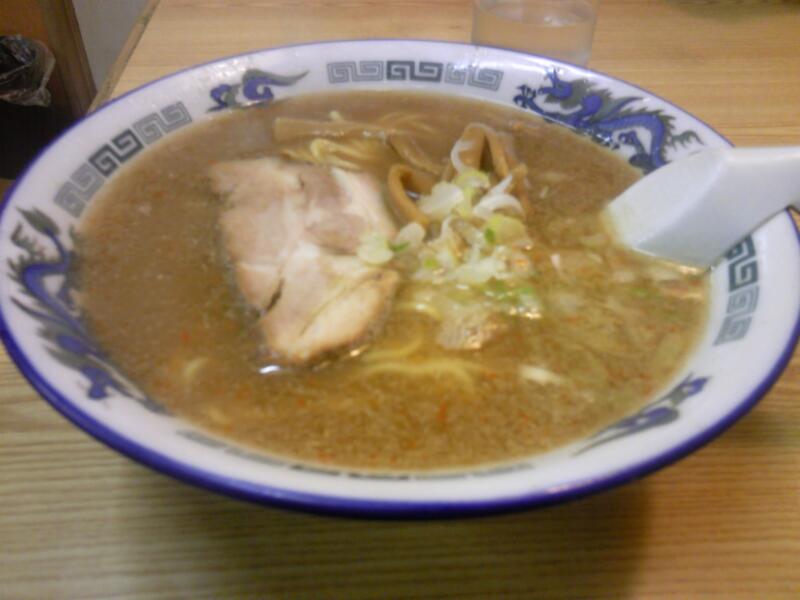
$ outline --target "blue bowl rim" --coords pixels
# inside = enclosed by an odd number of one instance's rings
[[[710,442],[750,411],[775,383],[790,361],[800,336],[800,306],[787,344],[767,374],[733,410],[705,429],[657,456],[604,476],[573,481],[552,491],[546,490],[499,499],[456,501],[403,501],[360,499],[288,490],[278,487],[248,482],[190,466],[137,443],[101,423],[78,408],[47,382],[21,349],[8,328],[6,316],[0,307],[0,337],[14,363],[33,388],[58,412],[86,433],[133,460],[186,483],[227,496],[252,502],[313,513],[364,518],[419,519],[477,516],[516,511],[566,502],[613,488],[640,478],[673,463]],[[430,43],[475,48],[475,44],[438,40],[384,38],[322,41],[279,46],[226,56],[178,70],[144,84],[109,101],[73,124],[41,150],[6,192],[0,210],[0,223],[18,185],[49,150],[73,129],[79,127],[87,119],[129,96],[173,77],[213,64],[282,49],[349,43],[399,43],[403,44]],[[510,53],[540,58],[557,65],[584,72],[640,90],[646,96],[659,100],[699,122],[732,146],[731,142],[708,124],[674,104],[640,87],[618,78],[594,70],[535,54],[491,46],[487,46]],[[796,241],[800,250],[800,231],[788,211],[787,215],[794,228]]]

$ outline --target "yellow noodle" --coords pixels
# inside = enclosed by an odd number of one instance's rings
[[[364,368],[362,375],[368,377],[387,373],[401,375],[409,377],[429,377],[439,375],[449,376],[459,381],[461,385],[470,390],[474,389],[474,373],[478,373],[484,370],[480,365],[458,358],[436,358],[417,363],[407,361],[391,362],[382,362],[370,365]]]
[[[398,129],[414,130],[425,133],[435,134],[437,130],[433,125],[427,124],[421,114],[404,111],[394,111],[378,118],[377,122],[386,127],[392,127]]]
[[[318,163],[328,164],[346,169],[355,170],[359,167],[358,163],[343,159],[341,156],[351,157],[357,160],[365,158],[365,155],[350,146],[322,138],[317,138],[311,142],[309,146],[312,155]]]
[[[412,137],[406,134],[391,134],[388,139],[390,145],[401,158],[412,165],[430,173],[438,177],[440,177],[444,168],[442,164],[434,162]]]
[[[399,311],[414,312],[424,314],[436,320],[441,320],[442,316],[440,312],[430,304],[423,302],[416,302],[411,301],[407,302],[400,302],[395,304],[395,309]]]
[[[307,162],[312,163],[317,162],[310,149],[308,146],[301,146],[303,147],[287,148],[281,149],[280,154],[285,157],[294,160],[301,162]]]
[[[286,148],[281,151],[283,155],[296,160],[334,166],[349,170],[361,170],[366,166],[382,160],[382,155],[387,155],[391,152],[381,141],[374,139],[354,139],[343,142],[336,141],[324,138],[316,138],[306,146]]]
[[[332,120],[328,121],[287,117],[277,117],[273,125],[273,139],[280,144],[300,138],[315,137],[344,137],[348,136],[377,137],[385,137],[394,131],[380,126],[363,123],[341,120]]]
[[[191,384],[199,373],[209,360],[208,357],[200,356],[187,360],[184,365],[181,374],[182,381],[187,384]]]
[[[381,349],[372,349],[362,355],[362,361],[373,363],[383,361],[396,360],[406,358],[414,353],[421,348],[424,341],[422,335],[418,333],[411,339],[402,345]]]

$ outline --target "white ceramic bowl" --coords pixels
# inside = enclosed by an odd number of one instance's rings
[[[232,107],[312,92],[351,89],[410,89],[477,98],[545,116],[601,141],[646,171],[700,148],[729,145],[727,141],[702,122],[652,94],[610,77],[540,57],[503,50],[451,43],[389,40],[324,43],[278,48],[225,59],[185,70],[147,85],[108,104],[69,130],[41,154],[9,193],[0,216],[0,244],[4,258],[0,302],[0,332],[11,356],[36,390],[62,414],[95,437],[132,458],[179,479],[236,497],[318,511],[387,516],[453,516],[552,503],[597,491],[637,478],[677,459],[709,441],[751,408],[778,376],[789,359],[797,339],[800,298],[800,265],[797,232],[788,214],[778,215],[730,252],[712,274],[710,318],[699,345],[678,376],[633,415],[560,449],[499,468],[475,468],[460,473],[376,477],[354,472],[320,469],[277,460],[218,438],[164,412],[119,373],[89,337],[74,303],[68,270],[73,257],[70,230],[77,225],[95,194],[126,161],[173,131]]]

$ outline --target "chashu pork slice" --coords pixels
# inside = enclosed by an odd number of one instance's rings
[[[356,347],[379,327],[394,295],[399,279],[397,271],[366,266],[355,256],[326,253],[313,243],[300,243],[291,255],[285,266],[280,298],[259,320],[264,339],[272,350],[278,352],[281,358],[295,364],[312,362],[340,351]]]
[[[297,365],[311,364],[335,353],[346,351],[362,343],[376,332],[389,308],[399,282],[399,275],[393,270],[366,265],[355,256],[360,237],[366,232],[377,231],[391,238],[397,230],[384,204],[377,183],[368,175],[268,158],[221,163],[212,167],[210,174],[213,190],[226,200],[220,218],[222,241],[234,268],[236,282],[246,301],[260,312],[259,328],[271,356],[280,362]]]

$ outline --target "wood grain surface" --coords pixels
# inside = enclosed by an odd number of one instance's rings
[[[800,599],[800,360],[796,353],[784,375],[754,411],[708,446],[675,465],[636,483],[567,505],[497,517],[439,522],[372,522],[312,516],[237,502],[183,485],[128,461],[76,430],[37,397],[4,356],[0,370],[0,599],[178,598],[699,598]],[[720,0],[602,0],[591,66],[651,90],[699,116],[739,145],[800,144],[800,4],[796,1]],[[115,95],[174,70],[223,55],[285,43],[352,37],[407,37],[467,40],[470,26],[470,3],[465,0],[410,1],[160,0],[129,61],[110,85]]]

